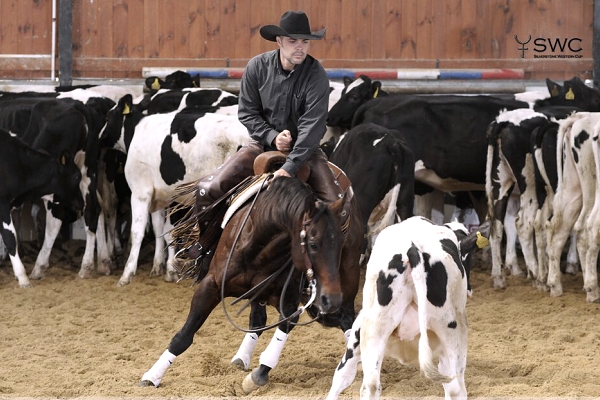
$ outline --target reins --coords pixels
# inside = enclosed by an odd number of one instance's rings
[[[256,329],[245,329],[235,323],[226,309],[225,300],[225,284],[227,273],[233,253],[242,231],[248,219],[258,197],[264,187],[265,183],[272,179],[272,174],[261,183],[261,187],[255,195],[242,222],[239,227],[230,250],[224,270],[221,286],[221,303],[224,314],[230,323],[237,329],[246,333],[259,333],[276,327],[283,322],[288,322],[300,315],[313,303],[316,297],[316,285],[311,268],[306,272],[309,277],[309,285],[308,289],[311,294],[309,301],[303,306],[299,307],[294,313],[287,317],[283,313],[283,303],[286,291],[294,271],[294,266],[290,257],[283,266],[256,285],[241,296],[234,300],[230,305],[234,305],[244,299],[248,300],[236,314],[237,316],[245,309],[263,292],[265,288],[281,274],[287,267],[291,265],[288,275],[284,284],[280,298],[280,320],[275,323]],[[306,222],[304,221],[303,229],[301,235],[302,244],[306,259],[308,259],[308,265],[312,265],[306,252],[305,238],[306,234],[305,228]],[[319,317],[317,317],[306,323],[300,324],[291,322],[294,325],[306,325],[315,321]],[[246,298],[252,294],[252,298]],[[303,283],[301,280],[301,287]]]

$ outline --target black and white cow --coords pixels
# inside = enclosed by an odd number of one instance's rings
[[[26,271],[19,255],[18,240],[15,227],[11,215],[11,210],[15,207],[19,207],[26,201],[33,200],[43,197],[55,204],[76,212],[83,208],[83,200],[79,187],[81,176],[79,169],[73,162],[73,156],[66,150],[57,156],[33,149],[7,131],[0,128],[0,184],[0,232],[11,261],[14,273],[21,288],[31,287]]]
[[[132,224],[130,237],[131,250],[122,275],[119,281],[120,286],[129,284],[137,269],[140,248],[148,219],[148,213],[152,214],[152,223],[156,241],[154,260],[151,274],[162,274],[165,269],[165,209],[171,202],[176,193],[175,189],[179,185],[199,179],[211,173],[241,146],[249,142],[249,136],[247,130],[239,121],[236,116],[215,113],[218,107],[184,109],[178,112],[148,115],[136,109],[131,96],[126,96],[109,112],[106,124],[101,135],[102,146],[115,148],[128,154],[125,166],[125,175],[131,191]],[[166,281],[174,281],[178,278],[172,262],[167,262]],[[174,258],[174,254],[169,254],[170,261]]]
[[[562,251],[572,229],[575,236],[583,274],[584,287],[587,302],[600,302],[600,292],[597,269],[598,243],[597,228],[600,212],[600,186],[597,182],[598,173],[600,166],[600,153],[597,148],[600,129],[600,113],[579,112],[559,122],[558,141],[560,162],[558,162],[558,185],[553,201],[553,214],[548,227],[548,261],[548,284],[551,296],[559,296],[563,294],[560,266]]]
[[[327,400],[335,400],[354,380],[359,362],[362,362],[363,382],[360,391],[361,399],[379,398],[381,392],[380,373],[385,356],[393,357],[403,364],[417,364],[426,377],[443,384],[446,398],[467,398],[467,393],[464,378],[467,363],[468,331],[466,304],[470,292],[469,283],[470,266],[462,259],[477,246],[485,246],[482,242],[477,243],[478,233],[469,234],[465,226],[458,223],[437,225],[422,217],[413,217],[385,229],[379,234],[366,270],[362,308],[354,323],[348,339],[346,351],[335,372]],[[434,365],[434,357],[439,359],[438,365]]]
[[[95,251],[97,248],[99,270],[104,273],[110,273],[111,264],[103,234],[95,235],[101,213],[97,191],[98,134],[103,124],[105,111],[115,103],[109,99],[100,97],[94,92],[77,90],[72,92],[60,93],[56,99],[38,94],[29,94],[22,97],[19,93],[0,97],[0,127],[7,129],[21,137],[23,141],[36,149],[43,150],[56,156],[65,149],[72,154],[82,173],[80,188],[85,201],[84,218],[86,229],[86,249],[83,257],[80,273],[93,268]],[[45,201],[46,213],[46,230],[43,243],[30,276],[33,279],[41,279],[49,266],[49,255],[63,222],[70,223],[79,217],[68,208]]]

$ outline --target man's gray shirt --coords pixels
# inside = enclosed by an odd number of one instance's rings
[[[282,168],[294,177],[303,162],[307,160],[318,146],[326,130],[326,120],[328,108],[329,80],[325,70],[317,60],[308,55],[303,63],[297,66],[289,73],[283,70],[279,57],[279,49],[256,56],[250,60],[244,71],[240,89],[238,115],[240,121],[248,130],[251,138],[262,144],[266,150],[275,150],[273,141],[280,132],[286,129],[290,130],[293,140],[292,149]]]

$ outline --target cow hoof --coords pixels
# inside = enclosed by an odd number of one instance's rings
[[[177,273],[174,271],[167,271],[166,275],[165,273],[165,278],[164,278],[166,282],[177,282],[179,278]]]
[[[28,283],[20,283],[19,286],[21,288],[25,288],[25,289],[29,288],[33,288],[34,287],[30,284],[32,283],[26,282]]]
[[[565,273],[573,276],[577,275],[577,274],[579,270],[578,264],[570,263],[568,263],[566,267]]]
[[[143,380],[138,383],[139,388],[140,387],[157,387],[151,381],[147,380]]]
[[[121,287],[125,286],[130,284],[130,279],[125,278],[121,278],[118,282],[118,286]]]
[[[165,272],[164,266],[157,266],[159,267],[154,266],[153,267],[150,272],[150,276],[162,276]]]
[[[505,289],[506,287],[506,282],[504,277],[502,276],[498,277],[493,277],[493,288],[496,289]]]
[[[98,271],[99,273],[107,276],[110,275],[112,270],[116,269],[116,266],[114,261],[109,259],[107,260],[102,260],[101,264],[99,265],[98,266]]]
[[[563,291],[562,287],[558,286],[551,286],[550,289],[550,296],[553,297],[559,297],[563,295]]]
[[[92,268],[82,267],[79,272],[78,275],[79,278],[84,279],[88,279],[92,278]]]

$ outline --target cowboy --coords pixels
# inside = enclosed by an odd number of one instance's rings
[[[281,17],[279,26],[269,25],[261,27],[260,34],[265,39],[277,43],[279,48],[256,56],[249,61],[242,76],[239,98],[238,119],[247,128],[252,141],[243,147],[212,174],[199,181],[195,209],[201,212],[253,173],[253,162],[258,155],[266,151],[278,150],[287,154],[284,164],[274,173],[274,178],[294,177],[305,161],[310,167],[311,172],[307,181],[319,199],[331,203],[343,197],[343,192],[328,165],[326,156],[318,146],[326,130],[326,120],[328,108],[329,81],[325,70],[317,60],[308,54],[312,40],[321,40],[326,29],[311,33],[308,17],[301,11],[287,11]],[[200,229],[209,222],[200,220]]]

